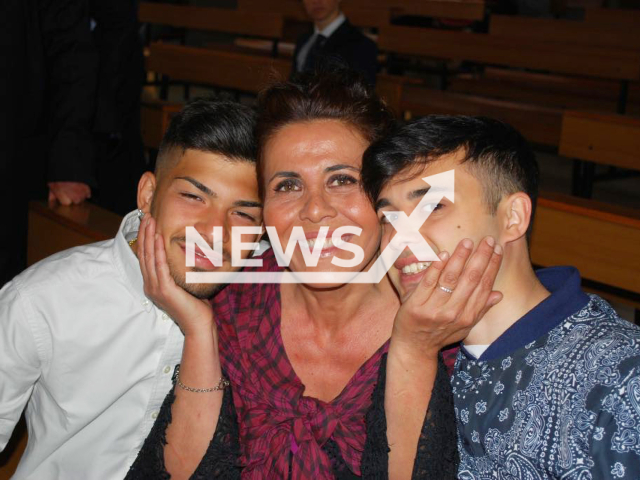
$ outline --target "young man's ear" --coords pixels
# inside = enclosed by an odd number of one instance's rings
[[[502,201],[500,207],[502,219],[502,231],[501,235],[503,244],[515,241],[526,236],[527,231],[531,220],[532,208],[532,203],[530,197],[523,192],[518,192],[511,195]]]
[[[150,212],[153,198],[157,185],[157,180],[155,176],[152,172],[146,171],[141,177],[138,185],[137,200],[138,208],[146,214]]]

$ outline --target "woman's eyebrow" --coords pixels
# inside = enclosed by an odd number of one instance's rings
[[[325,173],[335,172],[334,171],[346,169],[356,171],[354,172],[360,173],[361,169],[354,167],[350,165],[343,164],[339,164],[337,165],[333,165],[325,169]]]
[[[270,182],[274,179],[278,177],[291,178],[301,178],[300,174],[296,172],[290,171],[281,171],[276,173],[270,178],[268,182]]]

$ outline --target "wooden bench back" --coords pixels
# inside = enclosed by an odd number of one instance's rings
[[[567,74],[624,80],[640,80],[640,52],[600,46],[592,46],[535,41],[522,38],[422,28],[388,26],[381,28],[378,41],[379,47],[384,51],[442,59],[463,60],[481,63],[548,71]]]
[[[389,15],[416,15],[432,17],[465,20],[483,20],[486,8],[485,0],[349,0],[340,6],[349,19],[354,25],[368,27],[376,27],[388,24]],[[264,12],[277,12],[288,18],[303,21],[308,21],[308,17],[300,0],[238,0],[238,7],[239,11]]]
[[[564,156],[601,164],[636,170],[640,170],[640,118],[611,114],[606,114],[577,111],[564,111],[563,118],[559,153]]]
[[[350,8],[359,9],[367,9],[374,8],[391,12],[394,16],[399,15],[412,15],[439,18],[475,21],[484,19],[486,7],[485,0],[376,0],[374,3],[369,0],[349,0],[345,5],[345,12],[348,4]]]
[[[270,12],[275,12],[287,18],[302,21],[309,21],[303,6],[302,1],[298,0],[271,0],[267,1],[263,0],[237,0],[237,7],[239,12],[252,12],[258,14]]]
[[[198,30],[213,31],[271,38],[281,38],[283,29],[283,19],[281,14],[265,12],[256,13],[209,7],[204,7],[158,3],[141,2],[139,6],[139,20],[144,23],[161,24]]]
[[[143,100],[141,107],[141,119],[143,143],[146,148],[158,148],[173,116],[183,109],[183,104],[174,102],[170,102],[159,100]]]
[[[587,8],[585,11],[585,22],[595,25],[609,26],[621,29],[621,31],[627,29],[636,29],[640,28],[640,10],[624,9],[596,8]]]
[[[149,48],[149,56],[147,60],[147,70],[166,75],[172,79],[244,91],[251,93],[258,93],[272,78],[287,79],[290,73],[291,65],[290,60],[271,58],[266,56],[217,50],[157,43],[152,43]]]
[[[377,78],[377,91],[387,102],[396,113],[405,118],[417,117],[432,114],[467,115],[482,115],[494,117],[512,125],[520,131],[527,139],[533,143],[555,147],[559,144],[562,113],[561,109],[555,108],[524,104],[511,101],[492,99],[479,96],[439,91],[401,77],[381,74]]]
[[[57,205],[52,208],[42,202],[30,202],[29,209],[27,260],[29,265],[60,251],[77,246],[113,238],[116,234],[122,220],[121,216],[86,202],[80,205],[68,206]]]
[[[640,293],[640,212],[613,206],[594,201],[561,195],[543,194],[538,203],[531,241],[531,256],[533,263],[541,266],[572,265],[579,269],[583,278],[636,293]]]
[[[493,35],[526,39],[533,41],[550,41],[564,44],[597,45],[640,51],[640,29],[621,29],[614,26],[570,20],[564,20],[518,16],[496,15],[491,15],[489,35]]]

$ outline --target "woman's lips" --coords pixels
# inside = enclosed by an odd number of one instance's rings
[[[344,235],[334,243],[332,236],[332,232],[329,232],[323,242],[322,249],[320,255],[320,259],[334,255],[343,244],[348,243],[352,239],[353,235]],[[301,248],[304,245],[312,252],[320,240],[317,236],[313,238],[307,238],[299,243]]]

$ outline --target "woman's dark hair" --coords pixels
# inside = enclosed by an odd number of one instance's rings
[[[375,204],[384,186],[399,175],[404,175],[408,178],[420,173],[412,169],[438,160],[442,156],[463,149],[464,155],[462,162],[467,166],[469,171],[481,184],[483,191],[483,199],[490,213],[495,214],[502,197],[518,192],[525,192],[532,200],[531,229],[538,193],[539,171],[535,156],[529,144],[516,129],[495,119],[484,117],[430,115],[411,122],[398,128],[385,138],[371,145],[365,152],[363,158],[362,178],[363,188],[371,200]]]
[[[168,154],[175,149],[180,149],[182,154],[188,149],[192,149],[221,155],[232,161],[242,161],[255,162],[256,156],[256,146],[253,132],[255,125],[255,112],[250,107],[234,102],[199,99],[190,102],[172,119],[159,147],[158,159],[156,165],[156,174],[167,169],[177,158],[173,155]]]
[[[313,74],[307,73],[300,74],[291,81],[274,83],[260,93],[258,100],[258,119],[256,128],[258,184],[261,198],[264,196],[263,155],[266,144],[279,130],[290,124],[318,120],[338,120],[354,128],[370,143],[382,138],[391,128],[394,121],[391,111],[369,86],[361,75],[342,66],[331,65],[332,70],[321,70]]]

